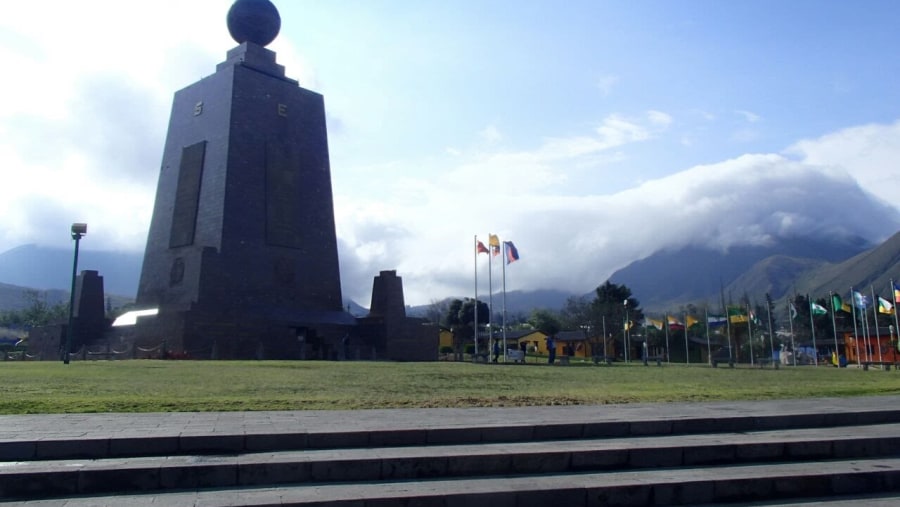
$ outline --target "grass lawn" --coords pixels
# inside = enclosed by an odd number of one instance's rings
[[[612,366],[499,365],[445,362],[415,363],[289,361],[137,361],[57,362],[0,362],[0,414],[90,412],[222,411],[500,406],[685,401],[740,400],[900,394],[900,372],[812,366],[758,369],[743,365],[735,368],[672,364],[661,367],[618,363]]]

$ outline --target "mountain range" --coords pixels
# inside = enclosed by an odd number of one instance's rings
[[[783,239],[766,246],[734,247],[728,250],[715,250],[692,246],[676,250],[664,250],[630,264],[610,275],[610,282],[628,286],[646,313],[676,311],[688,304],[720,306],[722,299],[737,300],[746,296],[753,301],[762,301],[767,293],[776,301],[797,293],[823,298],[831,291],[844,295],[852,288],[884,294],[892,277],[900,280],[900,233],[896,233],[882,244],[872,245],[859,238],[825,239],[799,238]],[[25,287],[48,292],[48,300],[65,300],[71,280],[71,252],[61,249],[25,245],[0,254],[0,310],[22,308]],[[120,252],[82,252],[79,261],[79,269],[97,269],[104,278],[106,293],[123,296],[115,300],[126,301],[135,294],[141,265],[141,254]],[[527,315],[534,308],[561,309],[569,297],[582,295],[556,290],[510,291],[506,295],[507,315]],[[421,316],[428,312],[430,305],[407,307],[407,314]],[[367,309],[353,301],[345,301],[354,315],[364,315]],[[500,308],[500,294],[494,294],[494,308]],[[606,280],[596,280],[598,286]],[[593,291],[584,295],[592,298]]]

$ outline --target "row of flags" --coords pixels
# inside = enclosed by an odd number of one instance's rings
[[[831,293],[831,305],[834,312],[853,313],[854,309],[860,310],[875,309],[878,313],[888,315],[894,315],[896,305],[900,303],[900,286],[891,280],[890,287],[893,301],[884,298],[875,294],[873,289],[872,294],[872,298],[857,291],[851,289],[849,298],[852,303],[843,300],[839,294]],[[826,315],[830,312],[827,308],[815,302],[810,301],[810,311],[815,316],[821,316]],[[791,302],[791,312],[792,318],[796,316],[796,310]]]
[[[484,243],[476,239],[476,254],[487,253],[496,256],[500,254],[501,248],[501,243],[498,236],[493,234],[489,234],[489,241],[490,249],[484,245]],[[502,242],[504,253],[507,265],[520,259],[517,249],[511,240]]]
[[[518,250],[512,241],[505,241],[501,242],[499,236],[489,233],[487,246],[475,236],[475,329],[478,330],[478,258],[480,254],[485,253],[489,255],[488,271],[489,277],[489,305],[490,312],[487,319],[490,336],[489,341],[494,342],[492,321],[493,315],[493,291],[492,287],[493,277],[492,272],[493,258],[502,254],[506,261],[502,266],[502,298],[503,302],[502,311],[502,326],[503,354],[505,360],[506,354],[506,266],[520,259]],[[479,342],[476,335],[475,344],[475,353],[479,353]]]
[[[853,313],[855,308],[858,312],[874,308],[879,314],[888,315],[894,315],[897,307],[900,303],[900,286],[892,280],[890,284],[891,300],[884,298],[873,293],[872,298],[852,289],[847,303],[839,294],[831,293],[831,305],[835,312]],[[706,325],[711,328],[721,327],[731,324],[743,324],[752,323],[758,325],[762,323],[751,309],[740,306],[726,306],[726,315],[714,315],[710,314],[706,316]],[[669,330],[683,330],[701,322],[700,318],[686,314],[683,322],[673,315],[667,315],[662,319],[645,318],[644,326],[663,330],[667,323]],[[810,299],[810,315],[815,316],[822,316],[830,314],[829,309],[815,302]],[[797,319],[798,313],[792,301],[789,306],[791,319]]]

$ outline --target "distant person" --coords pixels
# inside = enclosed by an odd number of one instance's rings
[[[551,334],[546,340],[548,352],[548,364],[554,364],[555,360],[556,354],[555,340]]]
[[[495,341],[493,345],[493,363],[498,363],[498,361],[500,353],[500,346],[498,341]]]

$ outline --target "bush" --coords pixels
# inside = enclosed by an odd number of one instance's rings
[[[465,347],[464,352],[467,354],[474,354],[475,350],[475,348],[474,344],[467,344]]]
[[[444,346],[440,347],[440,353],[443,354],[449,354],[453,353],[453,347],[451,346]]]

